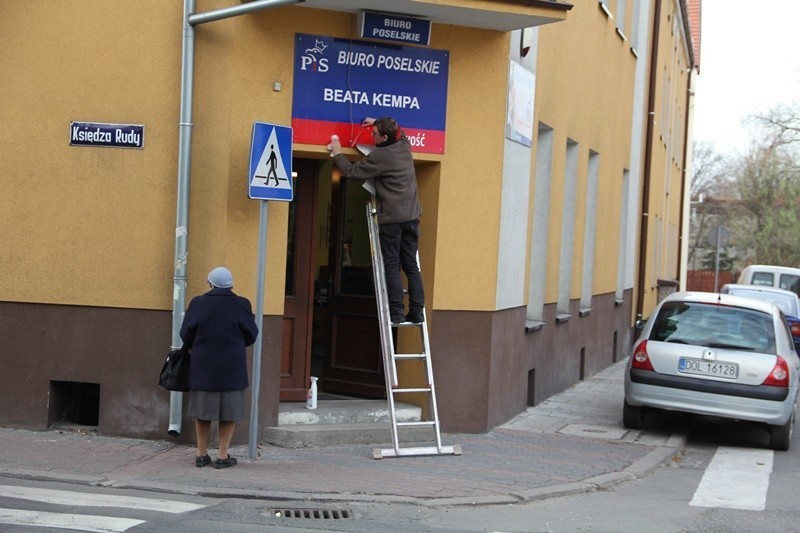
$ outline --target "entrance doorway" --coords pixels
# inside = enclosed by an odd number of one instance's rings
[[[287,261],[281,366],[281,382],[280,401],[304,401],[310,374],[319,378],[318,387],[321,393],[370,398],[385,398],[385,391],[369,240],[365,207],[370,195],[358,181],[342,179],[330,160],[294,158],[293,169],[297,173],[294,200],[289,207]]]

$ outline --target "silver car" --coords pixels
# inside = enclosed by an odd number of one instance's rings
[[[769,301],[775,304],[788,316],[800,317],[800,297],[795,293],[789,290],[769,286],[765,286],[742,284],[724,284],[718,292]]]
[[[741,284],[725,284],[719,289],[721,293],[758,299],[772,302],[780,308],[787,320],[792,334],[796,351],[800,349],[800,298],[795,292],[770,286],[765,286]]]
[[[768,425],[770,436],[769,447],[776,450],[788,450],[791,438],[800,373],[800,361],[794,347],[792,336],[782,312],[773,303],[725,294],[693,292],[678,292],[664,299],[644,326],[626,366],[623,423],[626,428],[641,429],[648,408],[657,408],[741,420],[760,422]]]

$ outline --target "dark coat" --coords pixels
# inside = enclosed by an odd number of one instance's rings
[[[180,334],[185,346],[191,349],[189,369],[189,387],[193,390],[226,391],[245,389],[249,386],[246,359],[246,347],[254,343],[258,333],[251,304],[248,300],[233,293],[231,289],[214,288],[206,293],[192,299],[185,314]]]
[[[345,177],[357,179],[374,179],[378,208],[378,220],[379,224],[407,222],[418,219],[422,212],[419,200],[412,152],[407,137],[403,134],[399,141],[389,144],[385,143],[376,147],[363,159],[355,163],[351,162],[343,155],[339,154],[334,157],[334,163]]]

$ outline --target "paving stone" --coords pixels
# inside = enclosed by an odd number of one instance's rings
[[[645,475],[681,447],[686,435],[654,435],[639,431],[630,432],[621,427],[622,375],[623,362],[602,373],[526,411],[486,434],[442,434],[442,445],[460,445],[463,454],[373,459],[373,446],[365,444],[292,449],[260,444],[252,461],[248,446],[233,446],[229,452],[240,460],[236,467],[223,470],[194,467],[195,448],[170,442],[114,438],[63,431],[34,431],[0,428],[0,476],[40,480],[66,480],[81,483],[173,493],[236,497],[397,502],[431,505],[497,504],[541,498],[596,488]]]

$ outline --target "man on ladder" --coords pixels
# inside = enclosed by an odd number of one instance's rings
[[[367,206],[367,217],[371,246],[374,278],[391,425],[393,448],[377,449],[373,451],[374,458],[420,455],[461,454],[460,446],[442,446],[430,351],[430,343],[425,319],[423,286],[417,258],[420,206],[410,144],[394,119],[384,118],[376,120],[367,117],[362,124],[366,127],[372,127],[376,148],[368,152],[366,158],[357,163],[351,163],[342,154],[338,137],[332,136],[329,147],[336,166],[345,177],[367,180],[373,179],[374,198]],[[429,401],[430,421],[398,421],[395,408],[395,395],[426,394]],[[414,359],[424,362],[426,385],[421,387],[400,387],[396,361]],[[391,328],[414,327],[420,330],[421,351],[416,353],[396,353]],[[407,447],[401,449],[398,431],[402,427],[429,427],[433,429],[436,445]],[[400,273],[401,266],[408,279],[409,312],[404,316],[403,289]]]
[[[418,196],[416,178],[410,143],[394,119],[389,117],[376,119],[368,117],[362,122],[362,126],[371,126],[376,148],[363,159],[355,163],[349,161],[341,152],[341,145],[338,138],[332,138],[329,148],[335,165],[345,177],[364,180],[374,179],[377,202],[381,253],[383,257],[391,323],[396,325],[405,322],[418,324],[424,322],[424,293],[422,279],[417,261],[419,233],[419,218],[422,212]],[[403,286],[400,271],[401,267],[408,280],[409,312],[405,314],[403,299]]]

